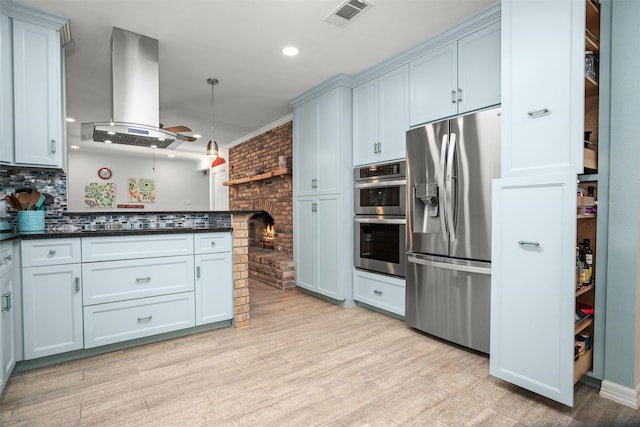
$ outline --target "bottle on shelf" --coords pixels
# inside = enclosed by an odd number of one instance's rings
[[[588,285],[592,283],[593,269],[593,253],[590,247],[590,239],[585,238],[582,243],[582,247],[580,250],[580,258],[582,262],[583,268],[585,272],[582,284],[584,285]]]

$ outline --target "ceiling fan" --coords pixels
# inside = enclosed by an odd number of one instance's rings
[[[180,133],[185,132],[191,132],[191,129],[187,127],[182,125],[166,127],[161,123],[159,123],[159,127],[162,129],[167,130],[167,131],[176,133],[179,139],[189,142],[193,142],[197,140],[198,139],[192,136],[183,135]]]

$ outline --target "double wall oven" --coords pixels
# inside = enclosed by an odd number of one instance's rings
[[[398,161],[389,163],[361,166],[354,169],[354,264],[356,268],[401,277],[405,276],[406,199],[406,174],[405,161]]]

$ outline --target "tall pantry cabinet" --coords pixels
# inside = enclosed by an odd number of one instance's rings
[[[586,373],[601,379],[603,337],[597,333],[604,317],[597,302],[596,288],[603,296],[605,275],[598,272],[595,285],[577,286],[576,243],[584,238],[607,242],[595,225],[595,212],[588,210],[579,211],[576,180],[598,181],[584,142],[588,129],[597,140],[597,112],[589,112],[593,99],[585,101],[585,34],[589,35],[586,10],[601,7],[597,0],[562,0],[543,2],[528,0],[505,0],[501,2],[502,40],[502,178],[494,182],[493,193],[491,334],[490,374],[570,406],[573,406],[574,384]],[[585,319],[577,304],[588,302],[597,311]],[[588,349],[576,354],[577,341],[589,335]]]
[[[352,101],[352,91],[349,85],[345,85],[344,77],[338,76],[292,101],[293,109],[293,125],[294,257],[297,272],[296,279],[299,287],[332,299],[343,305],[353,305],[353,293],[351,283],[353,243],[353,224],[351,220],[353,212],[351,121]]]

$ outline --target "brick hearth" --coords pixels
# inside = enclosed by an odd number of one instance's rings
[[[229,189],[229,206],[231,210],[242,211],[262,211],[268,213],[273,219],[275,227],[274,250],[249,246],[248,251],[249,276],[280,290],[295,288],[295,265],[293,261],[293,196],[291,175],[267,180],[236,185]],[[229,149],[230,179],[237,179],[280,169],[279,156],[286,156],[289,170],[293,169],[292,161],[292,123],[288,122]]]

